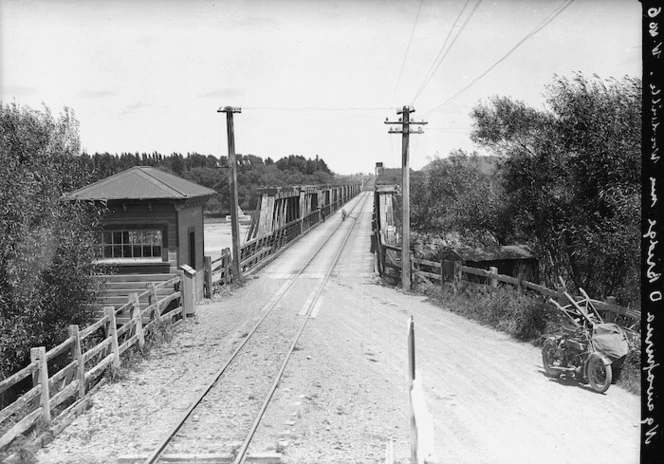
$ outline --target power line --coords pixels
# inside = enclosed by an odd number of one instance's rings
[[[502,57],[494,63],[485,71],[474,79],[467,85],[451,97],[423,115],[426,116],[438,110],[456,98],[485,76],[508,57],[527,40],[535,35],[550,23],[569,6],[575,1],[573,0],[566,0],[555,9],[523,38]]]
[[[412,101],[414,103],[426,87],[435,74],[447,55],[475,12],[482,0],[478,1],[471,12],[455,35],[446,51],[445,48],[457,24],[470,2],[470,0],[466,0],[466,2],[457,16],[444,41],[436,57],[432,63],[423,81],[420,85],[417,92]]]
[[[377,111],[394,110],[396,107],[260,107],[242,106],[242,110],[253,110],[276,111],[328,111],[332,112],[337,111]]]
[[[410,36],[404,57],[402,62],[401,67],[395,87],[393,93],[392,97],[392,101],[394,101],[398,87],[400,83],[405,65],[409,52],[414,34],[415,29],[418,22],[424,0],[420,0],[418,10],[411,31]]]

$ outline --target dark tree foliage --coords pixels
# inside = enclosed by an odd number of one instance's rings
[[[425,175],[419,180],[412,182],[412,207],[411,214],[413,228],[422,233],[434,233],[443,231],[448,238],[457,237],[456,242],[471,246],[495,244],[501,237],[500,217],[494,214],[498,207],[500,186],[493,177],[481,171],[479,158],[475,154],[469,155],[459,150],[446,159],[434,159],[428,166]]]
[[[95,208],[67,201],[63,194],[80,187],[88,181],[84,166],[92,166],[90,157],[78,157],[79,147],[78,124],[72,111],[66,109],[56,118],[46,108],[35,110],[15,104],[0,103],[0,158],[2,165],[0,172],[0,376],[6,376],[24,365],[29,358],[29,348],[36,346],[51,347],[67,337],[67,326],[71,324],[84,325],[95,317],[87,305],[96,298],[96,284],[92,276],[96,272],[94,236],[98,220]]]
[[[600,80],[596,75],[589,79],[578,73],[572,80],[556,76],[546,90],[547,108],[538,110],[506,97],[495,97],[475,108],[472,114],[475,121],[473,140],[502,158],[499,173],[504,193],[500,207],[495,213],[511,219],[504,223],[501,234],[507,241],[529,242],[541,253],[544,275],[552,285],[559,275],[597,296],[616,295],[621,302],[639,304],[639,235],[641,115],[641,80],[633,78]]]

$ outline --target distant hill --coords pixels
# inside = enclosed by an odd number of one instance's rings
[[[494,156],[479,156],[475,157],[468,157],[468,161],[476,159],[479,161],[479,167],[481,172],[489,175],[493,174],[496,170],[499,158]],[[425,172],[431,169],[431,165],[435,162],[433,161],[426,165],[420,170]],[[448,158],[439,158],[444,161]]]

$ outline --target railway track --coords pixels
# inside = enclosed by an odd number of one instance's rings
[[[352,217],[347,221],[341,221],[296,273],[286,281],[273,297],[262,309],[260,318],[250,331],[243,335],[242,340],[211,381],[155,449],[149,455],[119,458],[121,463],[205,463],[280,462],[276,453],[250,457],[247,451],[275,392],[297,343],[355,225]],[[350,214],[358,207],[362,208],[371,195],[365,195],[352,200]],[[312,268],[325,271],[316,273],[317,279],[305,275],[305,271]],[[334,251],[333,258],[329,260],[330,250]]]

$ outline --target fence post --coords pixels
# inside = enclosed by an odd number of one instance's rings
[[[139,348],[143,347],[145,343],[144,332],[143,332],[141,311],[137,293],[131,293],[130,298],[132,303],[131,318],[135,320],[135,332],[138,337]]]
[[[461,283],[462,279],[462,265],[460,261],[455,260],[454,262],[453,260],[454,266],[453,274],[454,276],[453,281],[454,285],[454,289],[455,293],[458,291],[460,283]]]
[[[211,256],[204,256],[205,282],[205,298],[212,298],[212,275]]]
[[[104,307],[103,310],[105,315],[108,319],[106,323],[105,330],[106,337],[111,337],[111,351],[113,355],[113,367],[117,368],[120,367],[121,362],[120,360],[119,345],[117,333],[117,326],[114,307],[110,306],[111,307]]]
[[[161,319],[161,310],[158,296],[156,286],[154,282],[150,282],[149,286],[150,292],[150,305],[155,305],[152,311],[152,318],[159,320]]]
[[[493,289],[498,287],[498,282],[497,277],[498,271],[497,267],[490,267],[488,271],[492,274],[490,278],[490,285]]]
[[[229,248],[225,248],[222,253],[223,257],[224,271],[224,281],[225,285],[229,285],[231,281],[230,276],[230,265],[229,260],[230,254],[230,250]]]
[[[86,392],[85,383],[85,366],[82,352],[79,325],[70,325],[68,329],[70,338],[73,338],[72,347],[72,359],[77,360],[77,365],[76,376],[78,381],[79,393],[80,398],[84,397]]]
[[[519,293],[522,293],[523,289],[524,272],[519,272],[517,276],[517,289]]]
[[[617,305],[617,301],[616,297],[611,296],[607,296],[605,300],[605,302],[609,305],[609,309],[606,314],[605,317],[606,322],[614,322],[616,318],[616,313],[612,310],[611,306],[615,306]]]
[[[37,347],[35,348],[31,348],[30,357],[31,355],[31,362],[37,362],[37,375],[33,377],[33,384],[37,384],[41,385],[41,390],[40,405],[42,409],[42,420],[48,425],[51,421],[51,417],[49,401],[49,388],[48,377],[49,379],[45,347]]]
[[[182,282],[183,303],[182,308],[183,312],[182,313],[183,317],[195,314],[195,276],[196,272],[188,265],[182,265],[181,270],[183,271],[181,276]]]

